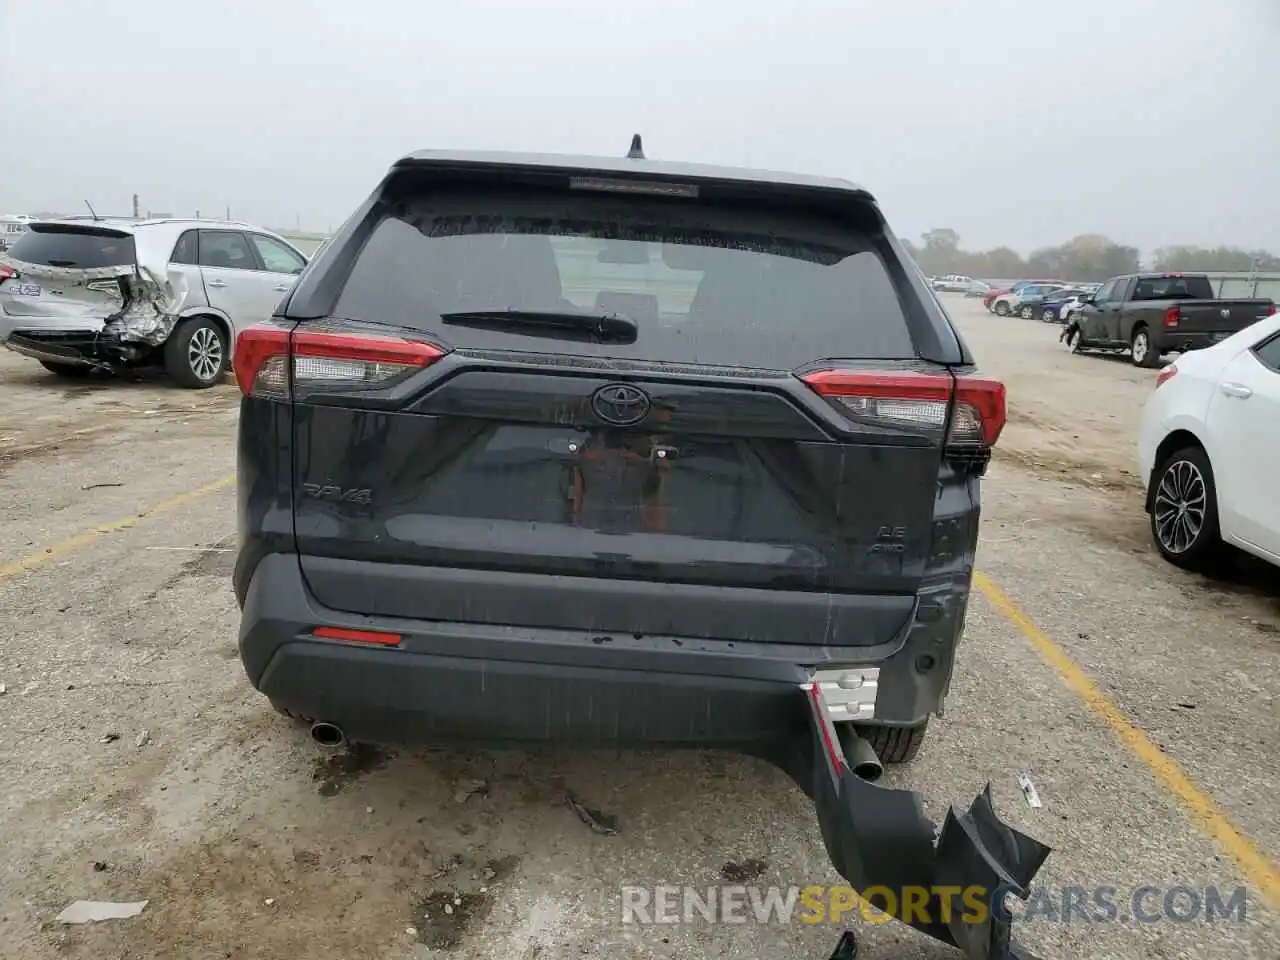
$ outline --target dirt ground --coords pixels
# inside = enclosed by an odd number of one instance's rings
[[[832,924],[623,924],[621,886],[834,883],[809,803],[780,772],[753,760],[718,753],[320,749],[248,687],[236,655],[237,611],[229,581],[234,554],[234,385],[196,393],[151,383],[61,382],[34,363],[0,350],[0,814],[0,956],[7,958],[281,958],[415,960],[426,958],[827,958],[839,932]],[[1245,919],[1107,923],[1026,918],[1018,936],[1044,958],[1274,958],[1280,927],[1265,898],[1277,894],[1280,718],[1280,577],[1247,562],[1210,581],[1167,566],[1150,549],[1135,462],[1136,422],[1155,375],[1122,361],[1069,355],[1050,325],[989,316],[975,300],[945,301],[986,370],[1008,382],[1012,415],[985,487],[980,573],[949,705],[915,764],[889,772],[887,782],[920,790],[934,820],[990,783],[1002,816],[1055,848],[1037,884],[1055,902],[1071,887],[1161,890],[1248,889]],[[866,959],[942,960],[959,955],[899,925],[854,921]],[[141,916],[84,926],[57,925],[58,911],[77,899],[149,901]],[[566,790],[619,821],[616,836],[590,831],[565,801]],[[1032,810],[1016,785],[1020,772],[1033,778],[1044,806]]]

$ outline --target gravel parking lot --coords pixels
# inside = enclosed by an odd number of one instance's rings
[[[839,931],[829,924],[622,924],[619,887],[742,882],[788,886],[839,882],[825,858],[810,804],[781,773],[759,762],[725,754],[543,751],[322,751],[247,686],[236,655],[237,612],[230,583],[234,544],[234,432],[239,396],[233,384],[195,393],[157,383],[65,383],[21,357],[0,350],[0,772],[0,954],[7,958],[379,958],[466,957],[827,958]],[[921,790],[939,822],[949,802],[967,804],[988,779],[1005,819],[1055,848],[1038,883],[1060,909],[1068,887],[1115,886],[1122,917],[1134,887],[1159,887],[1147,904],[1158,911],[1169,888],[1247,890],[1245,919],[1089,922],[1026,918],[1018,936],[1045,957],[1273,957],[1280,938],[1280,806],[1275,759],[1280,753],[1280,577],[1248,563],[1213,582],[1174,570],[1150,549],[1134,455],[1139,414],[1156,374],[1119,360],[1068,355],[1055,326],[988,315],[974,299],[945,298],[984,367],[1008,382],[1012,415],[985,487],[984,531],[966,639],[948,707],[917,762],[885,779]],[[855,921],[866,958],[938,960],[959,955],[899,925]],[[150,901],[141,916],[73,928],[52,921],[76,899]],[[617,836],[592,833],[564,801],[565,789],[620,820]],[[1016,784],[1022,772],[1033,778],[1044,806],[1032,810]]]

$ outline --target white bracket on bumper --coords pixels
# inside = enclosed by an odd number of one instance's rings
[[[833,722],[866,721],[875,717],[879,685],[879,667],[846,667],[815,670],[809,681],[818,687],[828,718]]]

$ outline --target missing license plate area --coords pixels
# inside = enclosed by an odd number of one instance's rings
[[[665,485],[674,449],[663,446],[646,437],[629,438],[600,433],[575,441],[571,449],[579,458],[574,470],[569,491],[575,525],[584,525],[617,532],[642,531],[656,533],[667,532]]]

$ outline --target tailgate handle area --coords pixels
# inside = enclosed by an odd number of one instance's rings
[[[934,826],[925,816],[920,795],[914,791],[889,789],[858,777],[847,762],[818,685],[807,683],[800,686],[808,702],[812,750],[812,794],[824,843],[836,871],[859,893],[878,887],[892,892],[899,907],[894,918],[959,949],[971,960],[1034,960],[1033,955],[1012,942],[1011,919],[1004,902],[1009,893],[1026,900],[1031,881],[1051,851],[1048,847],[1003,823],[994,812],[989,783],[965,811],[953,806],[936,838]],[[974,888],[978,888],[986,910],[974,910]],[[902,910],[910,895],[924,910]]]

